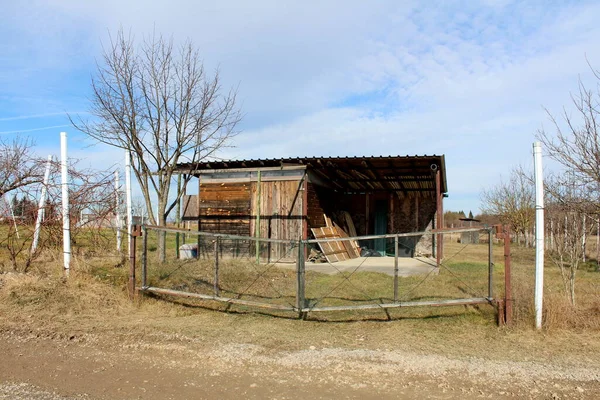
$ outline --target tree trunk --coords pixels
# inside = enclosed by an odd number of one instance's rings
[[[164,231],[159,231],[157,232],[158,238],[158,242],[157,247],[159,262],[163,264],[166,260],[166,232]],[[161,221],[160,226],[166,226],[166,222],[165,221]]]
[[[158,242],[157,246],[158,258],[160,263],[164,263],[166,260],[166,231],[158,231]],[[159,226],[164,227],[167,225],[166,220],[165,210],[166,206],[166,201],[159,199],[158,205],[157,216],[159,222]]]
[[[576,302],[575,297],[575,270],[573,270],[571,271],[570,280],[570,295],[571,305],[574,306],[575,306]]]
[[[554,232],[554,228],[553,219],[550,219],[550,248],[553,252],[555,249]]]
[[[176,209],[176,226],[179,230],[180,229],[181,211],[181,204],[182,198],[177,202]],[[175,240],[175,244],[176,258],[179,259],[180,234],[178,231],[176,234]],[[179,174],[177,178],[177,194],[179,195],[181,192],[182,187],[181,186],[182,183],[181,178],[181,174]]]
[[[586,244],[587,240],[586,233],[586,216],[587,215],[583,214],[582,229],[582,261],[586,263]]]
[[[600,216],[598,216],[597,226],[596,233],[596,263],[597,269],[600,269]]]

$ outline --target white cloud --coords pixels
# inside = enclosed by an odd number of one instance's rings
[[[16,2],[8,6],[8,18],[0,33],[13,39],[0,45],[0,78],[6,96],[0,96],[0,106],[8,105],[13,114],[0,116],[0,131],[4,130],[1,118],[82,108],[94,60],[101,53],[100,42],[122,25],[140,37],[155,29],[180,40],[189,36],[201,50],[209,69],[220,65],[225,87],[238,86],[244,114],[243,133],[236,139],[237,148],[226,150],[223,157],[272,157],[317,155],[446,154],[451,206],[475,210],[479,189],[498,181],[499,172],[529,160],[533,135],[546,119],[542,106],[556,112],[569,103],[569,91],[576,89],[578,77],[592,85],[585,54],[593,65],[600,66],[600,54],[596,50],[600,35],[600,7],[592,2],[556,4],[488,0],[484,2],[395,2],[333,1],[310,3],[295,1],[183,1],[161,2],[106,0],[102,1],[40,0],[25,6]]]

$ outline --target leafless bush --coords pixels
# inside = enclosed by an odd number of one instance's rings
[[[70,207],[69,211],[71,239],[74,253],[86,249],[90,251],[106,251],[114,240],[116,228],[115,217],[117,212],[115,191],[112,171],[100,171],[78,168],[76,164],[70,164],[69,169],[69,199]],[[50,202],[51,208],[57,212],[61,211],[60,204],[61,192],[60,175],[56,170],[48,187],[49,199],[57,199]],[[47,225],[47,229],[54,231],[52,236],[62,239],[62,224]],[[58,169],[58,164],[53,167]]]
[[[491,188],[483,190],[481,196],[483,210],[486,214],[497,215],[500,219],[502,223],[510,226],[512,231],[516,233],[518,242],[523,237],[526,245],[531,243],[529,233],[533,225],[535,216],[534,203],[534,188],[530,179],[523,172],[521,168],[512,170],[508,181],[503,181]]]
[[[8,204],[4,206],[5,223],[2,227],[6,234],[0,236],[0,245],[4,251],[7,266],[3,264],[3,269],[9,268],[15,271],[26,272],[31,268],[32,264],[44,250],[55,248],[61,246],[63,234],[61,199],[60,165],[52,161],[50,178],[46,186],[47,200],[43,206],[43,219],[40,226],[37,248],[32,247],[38,208],[38,202],[43,184],[35,180],[12,191],[18,207],[14,218],[8,209]],[[83,251],[105,253],[114,241],[116,228],[114,221],[116,211],[116,199],[112,172],[97,171],[78,168],[73,162],[69,167],[69,192],[70,206],[69,213],[72,248],[75,253]]]
[[[548,253],[552,261],[560,270],[565,292],[573,306],[575,305],[575,284],[577,272],[581,262],[585,261],[585,242],[595,224],[591,214],[596,210],[588,199],[585,186],[575,175],[567,174],[567,177],[560,175],[551,175],[546,180],[546,194],[547,200],[546,207],[547,227],[549,234]]]

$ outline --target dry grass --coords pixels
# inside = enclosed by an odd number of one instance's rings
[[[273,350],[305,348],[309,346],[354,348],[399,349],[428,353],[520,360],[533,359],[551,361],[557,358],[599,365],[600,343],[596,334],[600,326],[599,273],[590,268],[581,270],[578,279],[579,306],[574,311],[565,301],[559,275],[549,264],[546,269],[545,328],[541,334],[532,329],[533,251],[514,247],[513,252],[513,271],[516,325],[509,329],[498,329],[495,324],[493,310],[490,306],[404,309],[385,311],[342,312],[327,314],[314,314],[306,321],[297,320],[292,313],[265,313],[257,309],[204,302],[189,302],[178,299],[158,299],[147,297],[133,303],[128,300],[125,288],[128,272],[108,250],[103,257],[88,255],[75,257],[72,271],[68,279],[63,276],[59,254],[50,253],[28,274],[0,273],[0,329],[71,336],[95,337],[112,341],[133,339],[198,341],[209,346],[215,343],[254,343]],[[486,290],[487,245],[464,247],[456,243],[448,243],[445,250],[451,272],[477,290]],[[389,297],[391,293],[391,277],[365,272],[350,277],[354,286],[340,287],[340,293],[354,301],[362,301],[366,290],[369,297]],[[167,276],[177,264],[173,263],[153,270],[150,279],[161,280],[167,286],[186,285],[201,290],[194,280],[201,278],[211,282],[211,264],[209,260]],[[252,297],[261,294],[276,297],[272,287],[288,291],[287,295],[273,301],[287,301],[295,291],[294,271],[272,268],[252,288]],[[410,293],[413,299],[462,294],[460,288],[466,289],[454,276],[442,270],[441,274],[430,278]],[[247,285],[256,272],[254,266],[241,267],[234,262],[223,262],[222,277],[232,293]],[[315,296],[339,284],[341,277],[314,273],[308,279]],[[502,247],[494,246],[494,259],[496,263],[495,292],[502,294],[503,275]],[[401,293],[419,283],[420,277],[402,279]]]

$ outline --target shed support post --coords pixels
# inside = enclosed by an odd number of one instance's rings
[[[256,209],[255,233],[255,238],[259,239],[260,233],[260,228],[261,206],[261,172],[259,169],[257,174]],[[255,242],[256,264],[260,264],[260,243],[257,239]]]
[[[440,171],[438,167],[435,172],[436,199],[436,229],[439,230],[443,229],[443,210],[442,203],[441,182]],[[436,254],[436,264],[439,269],[441,262],[443,256],[443,235],[444,234],[440,233],[435,236]]]
[[[364,235],[368,235],[370,232],[369,228],[370,220],[370,210],[369,197],[369,193],[365,193],[365,209],[366,207],[365,216],[365,230]]]
[[[298,243],[297,268],[297,287],[296,306],[300,320],[306,318],[306,313],[302,311],[305,306],[305,271],[304,248],[304,241],[299,239]]]
[[[398,261],[399,241],[399,237],[395,235],[394,242],[394,303],[398,302],[398,275],[399,271],[398,266]]]
[[[308,214],[308,175],[306,171],[304,175],[304,180],[302,188],[303,192],[302,195],[302,212],[303,216],[302,221],[303,228],[302,237],[303,240],[308,240],[309,225]],[[304,255],[305,259],[308,258],[308,254],[309,248],[304,248]]]

